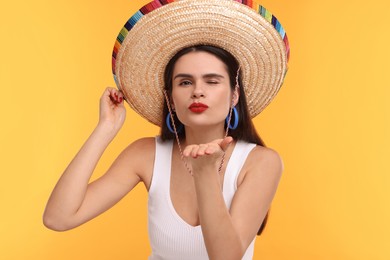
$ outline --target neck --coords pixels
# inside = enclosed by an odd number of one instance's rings
[[[198,144],[203,144],[211,142],[217,139],[221,139],[225,137],[225,130],[223,125],[221,126],[216,126],[200,127],[194,128],[186,127],[185,131],[186,133],[185,141],[185,145]]]

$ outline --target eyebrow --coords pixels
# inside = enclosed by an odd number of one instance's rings
[[[224,78],[224,76],[216,73],[208,73],[210,74],[206,74],[201,77],[205,78]],[[189,74],[182,73],[178,74],[172,79],[175,80],[177,78],[193,78],[193,75]]]

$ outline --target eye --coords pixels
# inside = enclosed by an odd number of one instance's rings
[[[210,75],[206,77],[205,76],[205,80],[204,78],[206,84],[211,85],[217,85],[221,83],[221,80],[219,76]]]
[[[212,85],[219,84],[219,82],[214,80],[210,80],[208,81],[207,82],[207,83]]]
[[[193,83],[189,80],[184,80],[180,82],[179,85],[180,86],[188,86],[192,84]]]

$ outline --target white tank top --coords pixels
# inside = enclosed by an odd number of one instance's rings
[[[178,215],[173,206],[170,195],[170,182],[173,140],[162,142],[160,138],[156,136],[156,150],[153,174],[148,196],[148,231],[152,252],[148,259],[153,260],[205,260],[209,259],[204,242],[201,226],[191,226]],[[236,144],[226,168],[223,186],[223,196],[226,204],[229,209],[234,195],[237,188],[237,178],[242,167],[249,153],[256,145],[238,141]],[[242,260],[248,260],[252,259],[254,250],[254,239],[249,246]]]

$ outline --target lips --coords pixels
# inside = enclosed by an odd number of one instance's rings
[[[208,109],[208,106],[202,103],[192,103],[189,107],[190,110],[195,113],[201,113]]]

